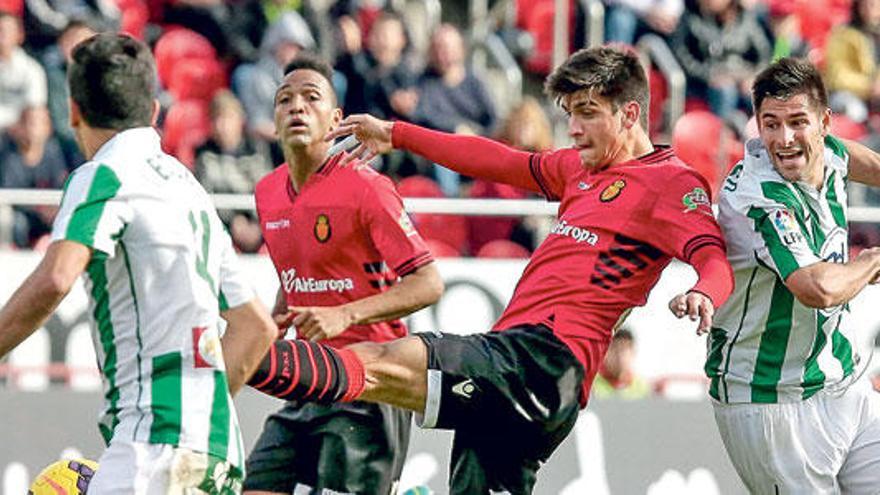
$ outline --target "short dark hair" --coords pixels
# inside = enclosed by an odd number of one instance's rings
[[[284,72],[285,77],[294,71],[299,70],[310,70],[316,72],[325,78],[332,93],[334,103],[338,102],[333,80],[333,68],[326,60],[314,54],[307,52],[301,52],[285,67]]]
[[[784,57],[772,63],[758,74],[752,86],[752,96],[753,104],[756,114],[760,111],[761,104],[767,97],[785,100],[799,94],[806,94],[811,104],[816,110],[823,111],[828,108],[828,97],[826,88],[819,72],[814,65],[805,60],[789,57]]]
[[[650,98],[646,73],[636,54],[631,50],[606,46],[582,49],[574,53],[548,76],[544,86],[545,93],[559,103],[563,97],[579,91],[591,89],[610,102],[613,110],[616,111],[627,102],[634,101],[640,105],[640,123],[644,130],[648,131],[648,112]]]
[[[154,96],[157,88],[155,63],[148,47],[139,41],[125,34],[104,33],[95,35],[79,44],[72,53],[72,61],[67,73],[71,98],[79,107],[86,123],[93,127],[120,130],[136,127],[151,126]]]

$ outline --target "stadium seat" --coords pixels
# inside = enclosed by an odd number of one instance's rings
[[[192,99],[210,102],[216,92],[221,89],[227,87],[227,80],[224,66],[218,61],[214,59],[186,59],[185,63],[178,64],[170,73],[167,89],[176,101]]]
[[[19,17],[23,16],[24,8],[24,0],[0,0],[0,10],[10,13]]]
[[[461,257],[462,253],[443,241],[432,239],[425,239],[425,241],[434,258],[454,258]]]
[[[516,4],[517,14],[517,27],[530,33],[535,41],[533,52],[525,59],[525,68],[531,72],[539,74],[548,74],[552,68],[553,38],[553,30],[555,10],[555,0],[518,0]],[[575,33],[574,1],[569,1],[569,33]]]
[[[397,186],[398,193],[404,197],[419,197],[440,198],[445,197],[438,184],[431,179],[423,176],[411,176],[400,180]]]
[[[411,215],[414,225],[424,239],[429,239],[442,241],[454,249],[456,253],[460,254],[464,252],[466,246],[468,229],[466,220],[463,216],[439,214],[420,213]],[[402,179],[397,186],[398,191],[402,197],[416,197],[439,198],[445,197],[438,184],[429,178],[421,176],[413,176]]]
[[[149,20],[150,14],[147,5],[144,0],[116,0],[116,4],[120,11],[121,16],[119,31],[130,35],[138,39],[143,40],[144,36],[144,30]]]
[[[195,148],[205,141],[211,133],[211,126],[207,103],[199,100],[183,100],[172,105],[166,114],[163,126],[163,149],[168,153],[175,156],[183,163],[189,167],[193,166]]]
[[[683,114],[675,124],[672,137],[672,144],[678,157],[701,174],[710,185],[713,198],[717,198],[718,187],[723,176],[732,165],[742,157],[742,147],[731,130],[726,127],[719,117],[707,111],[696,111]]]
[[[476,252],[476,257],[481,258],[525,259],[529,258],[530,254],[529,250],[519,244],[506,239],[496,239],[485,244]]]
[[[467,218],[468,230],[468,245],[470,253],[476,253],[488,242],[498,239],[509,239],[518,221],[517,217],[501,217],[471,216]],[[509,185],[480,180],[474,180],[468,197],[477,198],[525,199],[525,193]]]
[[[838,137],[858,141],[864,138],[869,134],[866,126],[854,121],[845,115],[841,114],[833,114],[831,122],[831,133]]]
[[[217,60],[217,54],[215,49],[205,37],[191,30],[179,27],[175,27],[164,33],[155,44],[154,52],[159,80],[164,88],[168,86],[172,73],[180,63],[193,59],[206,59]]]

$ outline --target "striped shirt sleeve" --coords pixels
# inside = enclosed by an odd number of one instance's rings
[[[132,215],[131,209],[127,203],[119,199],[118,195],[121,184],[117,174],[109,167],[103,164],[91,163],[82,166],[72,175],[65,186],[60,208],[53,225],[52,240],[68,240],[78,242],[113,258],[116,245]]]

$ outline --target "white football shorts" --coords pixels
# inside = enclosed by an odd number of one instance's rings
[[[714,402],[716,423],[730,459],[743,482],[751,493],[776,495],[783,494],[801,495],[812,494],[877,495],[880,491],[880,395],[872,389],[868,380],[862,378],[843,392],[821,391],[806,401],[774,404],[726,404]]]
[[[207,454],[165,444],[153,444],[126,442],[112,442],[99,459],[99,467],[88,488],[88,495],[201,495],[207,493],[241,493],[241,480],[236,469],[224,462],[211,462],[211,457]],[[209,490],[199,489],[209,485]],[[207,476],[210,468],[211,474]]]

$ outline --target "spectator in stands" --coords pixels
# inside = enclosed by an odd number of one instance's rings
[[[880,77],[877,60],[880,35],[880,0],[853,0],[850,24],[834,28],[827,41],[825,76],[829,93],[829,103],[832,110],[846,115],[856,122],[865,122],[871,109],[875,108],[880,100]]]
[[[261,34],[265,30],[266,24],[262,10],[262,2],[250,0],[232,2],[221,0],[172,0],[165,9],[164,22],[184,26],[200,34],[210,41],[220,57],[233,62],[253,62],[258,56],[259,38],[252,35],[257,28]]]
[[[634,334],[629,330],[624,328],[615,332],[602,365],[593,383],[592,396],[600,399],[614,397],[624,399],[637,399],[646,397],[651,392],[647,382],[636,373],[634,366],[636,351]]]
[[[684,9],[684,0],[605,0],[606,7],[605,26],[605,39],[609,42],[618,42],[633,45],[641,35],[648,33],[656,33],[662,36],[668,36],[674,32]]]
[[[245,119],[244,111],[240,103],[230,91],[224,90],[217,93],[212,100],[210,107],[210,116],[212,124],[212,132],[210,138],[195,151],[195,175],[207,192],[217,193],[252,194],[256,183],[272,170],[268,146],[265,142],[247,136],[244,131]],[[244,252],[256,252],[262,244],[259,226],[253,214],[246,210],[220,210],[220,216],[229,229],[234,243],[238,249]]]
[[[367,50],[362,50],[359,41],[361,35],[347,36],[345,50],[338,60],[336,68],[347,78],[349,87],[344,104],[345,114],[362,113],[370,113],[383,119],[398,119],[405,118],[413,113],[419,100],[416,86],[418,75],[404,57],[407,40],[403,21],[396,13],[384,12],[374,22],[367,38]]]
[[[0,132],[18,121],[23,108],[34,106],[45,106],[47,102],[47,89],[45,72],[38,62],[28,55],[21,47],[24,37],[21,21],[18,17],[0,10]]]
[[[496,123],[495,107],[482,81],[471,72],[466,65],[467,51],[461,34],[457,28],[450,24],[441,24],[432,35],[429,52],[429,69],[418,85],[418,104],[409,119],[430,128],[461,134],[486,135],[491,134]],[[447,196],[458,196],[460,179],[457,173],[443,167],[434,167],[436,179]]]
[[[115,0],[25,0],[24,29],[27,35],[27,46],[35,52],[40,52],[56,43],[57,39],[72,20],[86,20],[101,31],[115,31],[119,27],[121,15]]]
[[[233,75],[233,87],[242,103],[247,117],[248,128],[255,136],[268,142],[274,142],[276,138],[273,117],[273,108],[275,92],[283,77],[283,69],[290,62],[304,49],[309,50],[315,48],[315,42],[310,30],[304,19],[297,12],[291,11],[285,13],[267,29],[263,37],[260,49],[261,54],[259,60],[254,64],[244,64],[238,67]]]
[[[688,95],[706,100],[713,113],[725,119],[743,120],[735,123],[744,126],[746,119],[736,119],[735,111],[750,109],[749,91],[750,83],[757,69],[771,60],[772,47],[764,29],[760,26],[753,12],[743,8],[738,0],[687,0],[681,21],[671,40],[671,47],[682,65],[688,79]]]
[[[48,87],[48,106],[54,132],[59,139],[68,158],[68,163],[77,164],[83,161],[76,145],[74,133],[69,124],[69,111],[68,102],[69,94],[67,84],[67,67],[71,60],[71,54],[74,47],[82,41],[96,34],[96,30],[85,21],[75,20],[69,22],[61,33],[55,46],[47,50],[43,57],[43,65],[46,71]]]
[[[553,145],[552,129],[548,118],[540,104],[534,97],[527,96],[517,105],[513,107],[506,117],[500,124],[496,139],[509,145],[525,151],[538,152],[549,150]],[[498,239],[511,239],[531,251],[535,248],[535,230],[539,230],[549,219],[539,216],[520,219],[511,217],[481,217],[468,217],[469,234],[468,238],[470,253],[477,253],[485,243]],[[527,192],[509,185],[479,179],[475,179],[471,186],[469,196],[475,198],[523,199],[527,197]]]
[[[52,137],[51,123],[48,110],[43,106],[25,108],[22,112],[18,122],[9,128],[0,140],[0,185],[5,188],[36,188],[59,189],[63,186],[68,174],[68,164],[57,140]],[[14,211],[13,242],[18,247],[25,248],[33,246],[40,238],[51,232],[52,221],[57,210],[54,206],[43,205],[36,207],[16,207]]]

